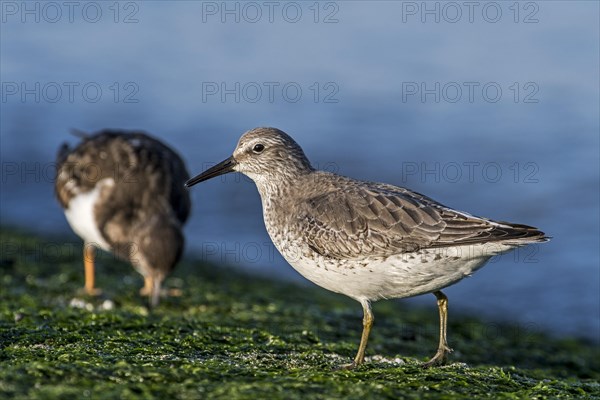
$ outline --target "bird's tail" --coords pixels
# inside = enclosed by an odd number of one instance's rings
[[[548,236],[545,233],[534,227],[526,225],[507,222],[496,222],[501,226],[501,230],[504,231],[505,238],[501,239],[502,243],[517,246],[522,246],[533,243],[540,243],[549,241],[552,238]]]

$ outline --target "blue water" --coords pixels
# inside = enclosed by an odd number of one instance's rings
[[[274,3],[272,11],[263,2],[151,2],[78,2],[71,11],[61,3],[3,2],[0,28],[2,97],[0,115],[2,178],[0,222],[46,233],[70,231],[52,192],[54,154],[62,141],[77,141],[67,133],[72,128],[93,131],[107,127],[144,129],[165,140],[181,153],[193,174],[229,156],[242,132],[256,126],[277,126],[295,137],[316,166],[354,177],[408,186],[453,207],[486,217],[535,225],[554,237],[551,242],[504,256],[447,291],[453,309],[546,329],[557,334],[571,334],[600,340],[599,123],[598,2],[521,2],[516,9],[513,2],[477,2],[470,11],[463,3],[422,2],[320,2]],[[231,175],[193,188],[193,215],[187,227],[188,252],[261,274],[305,282],[274,250],[264,228],[257,190],[247,178]],[[433,305],[433,295],[409,301]]]

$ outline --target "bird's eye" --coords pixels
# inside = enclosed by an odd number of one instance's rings
[[[265,148],[264,145],[260,144],[256,144],[253,148],[253,151],[256,153],[261,153],[264,149]]]

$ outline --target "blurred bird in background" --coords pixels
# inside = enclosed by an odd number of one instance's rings
[[[85,293],[95,296],[101,292],[95,285],[94,260],[96,248],[111,252],[119,258],[130,262],[144,278],[145,284],[139,293],[149,296],[150,307],[155,307],[159,302],[161,285],[180,259],[184,246],[182,228],[190,213],[190,197],[183,184],[190,177],[183,161],[175,151],[160,141],[142,132],[129,132],[117,130],[105,130],[91,135],[77,131],[73,133],[83,139],[74,149],[65,143],[59,149],[57,157],[57,174],[55,182],[55,192],[71,227],[84,241]]]

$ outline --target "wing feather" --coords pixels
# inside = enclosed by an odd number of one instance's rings
[[[528,226],[493,221],[453,210],[423,195],[403,188],[382,184],[365,184],[355,181],[348,181],[355,184],[343,190],[338,189],[316,195],[301,203],[297,221],[305,232],[305,239],[309,247],[325,257],[340,258],[371,256],[387,256],[414,251],[424,248],[442,247],[508,240],[530,239],[531,242],[545,239],[544,234],[536,229]]]

